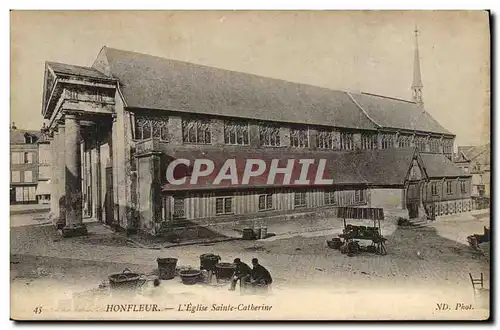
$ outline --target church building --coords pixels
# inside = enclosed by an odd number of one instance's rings
[[[90,67],[50,62],[46,62],[42,114],[47,121],[53,158],[51,213],[55,224],[66,235],[86,234],[83,217],[92,217],[117,229],[157,234],[170,226],[207,226],[211,224],[271,218],[276,216],[313,212],[334,217],[338,206],[383,207],[386,216],[433,219],[437,216],[471,210],[470,175],[461,171],[452,162],[455,135],[440,124],[424,109],[418,47],[415,51],[415,69],[411,101],[366,93],[352,93],[215,68],[107,47],[103,47]],[[208,168],[198,168],[196,184],[177,185],[165,175],[172,162],[185,163],[186,169],[175,172],[176,181],[194,177],[193,166],[200,158],[219,171],[228,159],[234,160],[239,176],[248,159],[257,159],[267,166],[266,175],[273,166],[281,168],[307,160],[315,170],[321,168],[326,184],[316,185],[306,180],[284,181],[282,172],[275,175],[281,178],[272,182],[255,178],[242,185],[227,179],[214,184],[213,177],[199,175]]]

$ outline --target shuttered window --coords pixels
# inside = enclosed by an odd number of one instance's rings
[[[306,206],[306,192],[295,192],[294,197],[294,206],[297,207],[301,207]]]
[[[24,171],[24,182],[31,183],[29,182],[33,182],[33,172],[31,171]]]
[[[431,194],[434,195],[438,195],[437,184],[436,182],[432,182],[431,185]]]
[[[325,205],[338,205],[338,199],[335,190],[328,190],[324,192],[324,201]]]
[[[178,219],[181,218],[185,218],[185,198],[183,197],[174,197],[173,217],[174,218]]]
[[[467,192],[466,185],[466,181],[460,181],[461,193],[465,193]]]
[[[447,194],[452,194],[452,183],[451,181],[447,181],[446,184]]]
[[[262,194],[264,195],[259,195],[259,210],[268,210],[273,209],[272,194]]]
[[[16,183],[20,182],[20,171],[11,171],[11,182],[15,182]]]
[[[232,208],[232,197],[217,197],[216,200],[216,214],[218,215],[229,214],[233,213]]]

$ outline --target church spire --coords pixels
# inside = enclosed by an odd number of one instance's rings
[[[419,52],[418,45],[418,35],[419,31],[417,26],[414,31],[415,33],[415,44],[414,63],[414,67],[413,82],[411,87],[413,96],[413,100],[419,105],[423,108],[423,97],[422,92],[423,86],[421,77],[420,62]]]

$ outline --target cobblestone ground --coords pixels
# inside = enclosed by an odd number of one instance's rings
[[[322,288],[330,290],[358,290],[381,288],[405,289],[414,292],[422,290],[438,297],[442,289],[472,292],[469,272],[478,277],[482,271],[488,287],[489,283],[489,261],[466,244],[466,236],[476,233],[482,233],[484,224],[489,226],[489,218],[483,216],[478,218],[466,217],[447,218],[423,228],[404,229],[393,226],[386,231],[388,255],[381,256],[365,253],[350,258],[336,250],[328,249],[325,241],[333,236],[318,236],[311,234],[271,240],[253,241],[237,241],[154,250],[122,246],[86,244],[83,238],[60,239],[50,226],[24,226],[11,229],[11,281],[16,288],[39,287],[45,286],[48,291],[50,280],[77,286],[94,287],[111,273],[120,271],[126,267],[134,271],[147,273],[156,268],[156,257],[174,257],[179,259],[178,265],[198,267],[200,254],[213,253],[220,255],[224,261],[232,261],[236,256],[249,263],[252,257],[257,257],[271,272],[274,279],[273,290],[287,290],[291,288]]]

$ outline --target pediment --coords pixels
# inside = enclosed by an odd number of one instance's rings
[[[45,115],[46,111],[52,95],[56,81],[56,75],[48,63],[45,65],[44,80],[43,100],[42,109],[42,114]]]
[[[410,166],[408,171],[407,180],[408,181],[414,181],[427,180],[428,178],[427,172],[421,157],[417,149],[415,149]]]
[[[407,178],[411,181],[417,181],[422,180],[423,175],[420,167],[417,161],[415,160],[413,160],[410,170],[409,178]]]

